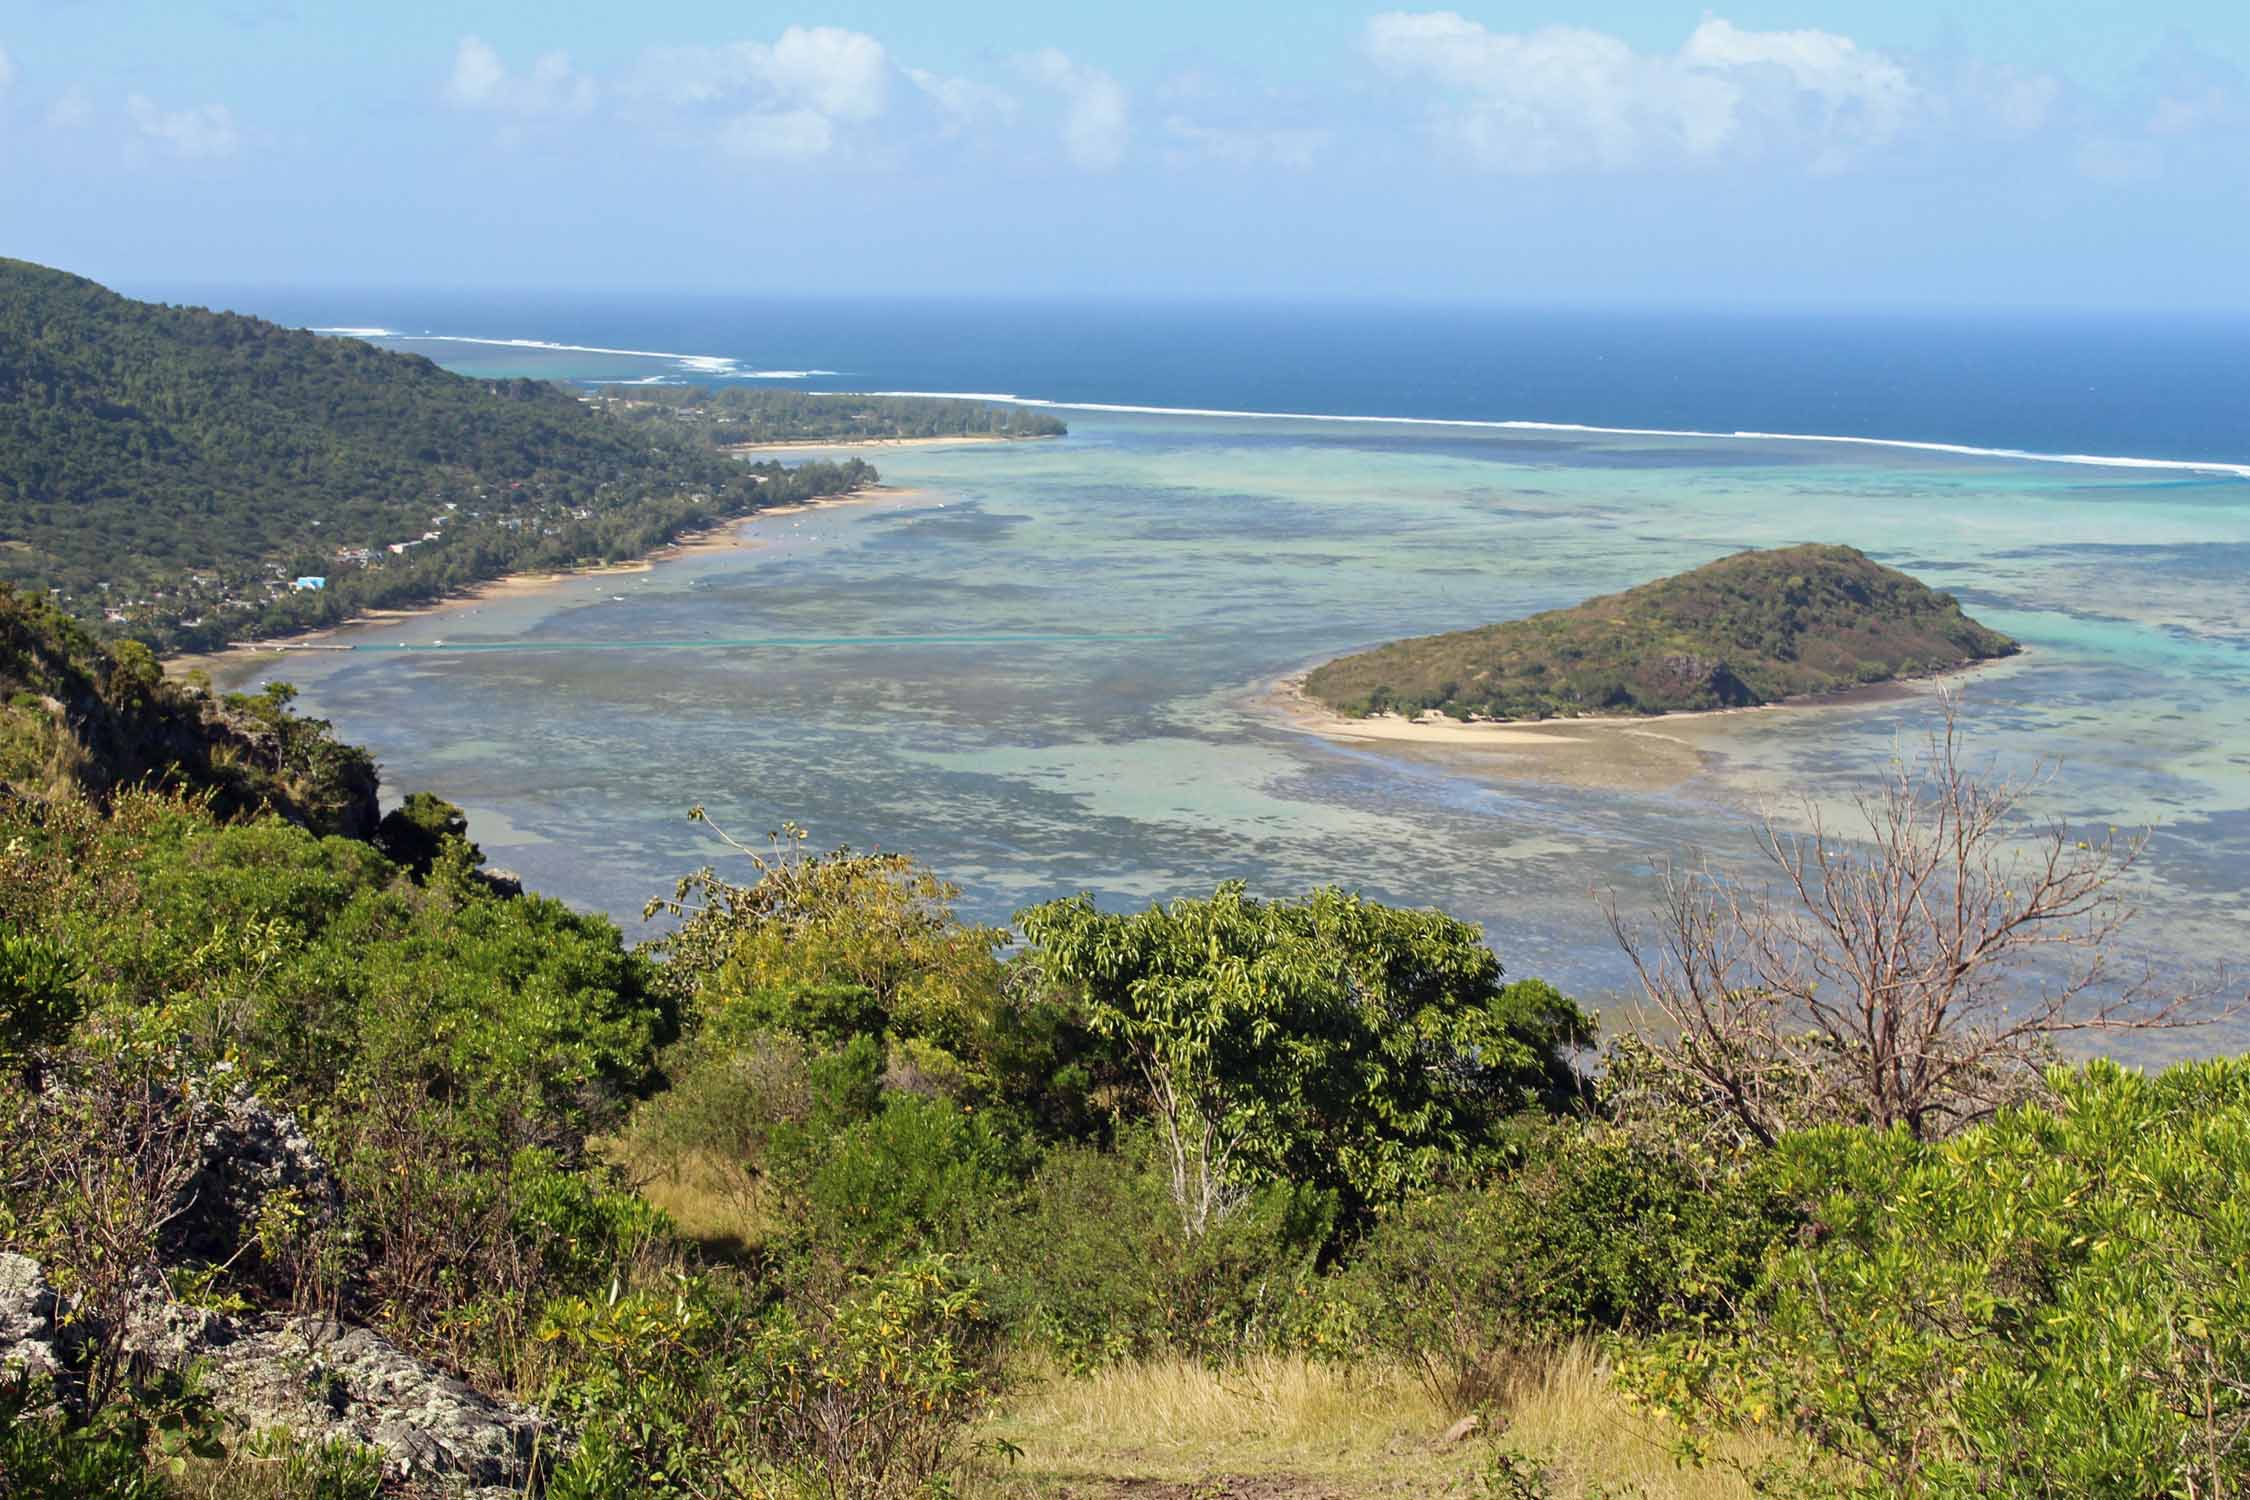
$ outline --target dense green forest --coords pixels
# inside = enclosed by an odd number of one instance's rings
[[[1309,674],[1304,690],[1321,702],[1348,714],[1438,712],[1457,718],[1532,719],[1600,714],[1648,714],[1748,706],[1928,673],[2016,652],[2017,644],[1965,617],[1956,601],[1845,546],[1805,546],[1738,553],[1689,572],[1566,608],[1482,628],[1397,642],[1328,663]]]
[[[0,261],[0,579],[49,589],[74,616],[165,651],[337,622],[365,608],[414,603],[504,572],[626,559],[690,530],[770,504],[869,485],[875,472],[863,464],[800,467],[732,462],[679,424],[623,424],[562,388],[534,381],[481,382],[450,374],[425,360],[230,314],[132,301],[81,278],[18,261]],[[297,578],[325,579],[322,588],[293,588]]]
[[[1595,1018],[1539,979],[1510,975],[1477,928],[1329,888],[1275,900],[1231,884],[1132,913],[1057,898],[996,929],[960,920],[945,882],[900,854],[816,853],[794,828],[744,846],[712,829],[722,860],[653,902],[655,941],[485,878],[459,815],[421,795],[357,838],[290,801],[229,794],[196,763],[151,767],[182,699],[36,601],[9,599],[2,650],[21,713],[82,735],[71,777],[19,758],[0,806],[0,1491],[13,1499],[437,1495],[611,1497],[1462,1494],[1562,1500],[1668,1495],[2144,1500],[2241,1494],[2250,1483],[2250,1064],[2214,1060],[2148,1077],[2105,1064],[2050,1067],[2072,1009],[1986,1024],[2067,913],[2100,918],[2127,851],[2059,827],[2012,854],[2009,792],[1969,780],[1953,723],[1873,798],[1867,842],[1819,844],[1764,909],[1690,881],[1658,912],[1659,942],[1624,935],[1668,1031],[1599,1041]]]
[[[774,443],[857,442],[962,436],[1024,438],[1066,435],[1068,424],[1049,414],[1010,404],[959,398],[824,394],[736,387],[706,387],[606,389],[598,399],[606,409],[635,425],[684,429],[721,448]]]

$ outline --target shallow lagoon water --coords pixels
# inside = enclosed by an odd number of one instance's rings
[[[547,892],[614,913],[634,932],[643,900],[719,851],[683,815],[696,803],[741,837],[796,819],[821,843],[907,849],[962,886],[966,911],[996,921],[1028,901],[1083,889],[1116,906],[1203,891],[1231,876],[1276,894],[1331,881],[1480,920],[1511,973],[1539,973],[1598,999],[1625,979],[1593,891],[1644,900],[1652,861],[1697,850],[1740,860],[1757,807],[1809,794],[1835,803],[1929,722],[1926,691],[1881,703],[1704,718],[1665,726],[1706,753],[1705,772],[1663,792],[1624,793],[1497,777],[1475,760],[1340,746],[1290,730],[1261,699],[1262,684],[1351,647],[1564,605],[1753,546],[1844,541],[1958,595],[1977,617],[2026,641],[2029,655],[1962,680],[1975,747],[2009,769],[2056,762],[2042,808],[2077,825],[2153,826],[2137,935],[2154,953],[2216,963],[2240,940],[2239,892],[2250,869],[2250,644],[2240,594],[2250,547],[2250,481],[2175,471],[2133,471],[1829,445],[1071,413],[1072,436],[1048,443],[886,450],[875,461],[913,500],[753,521],[766,547],[682,556],[644,573],[587,577],[464,611],[347,632],[359,644],[443,648],[308,655],[285,666],[314,711],[377,752],[391,794],[427,786],[464,805],[489,856]]]

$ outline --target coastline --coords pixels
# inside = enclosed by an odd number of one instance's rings
[[[828,508],[913,499],[922,491],[880,484],[850,493],[764,508],[689,532],[640,557],[623,562],[560,570],[538,570],[505,574],[469,586],[423,605],[366,610],[334,625],[261,640],[233,643],[219,650],[167,656],[160,662],[167,676],[180,679],[197,670],[212,675],[245,670],[304,650],[331,651],[350,649],[333,641],[338,633],[360,627],[447,616],[497,601],[542,593],[582,578],[648,573],[657,563],[692,555],[754,549],[770,545],[766,538],[743,534],[759,520],[796,516]]]
[[[1062,434],[1017,435],[982,433],[924,437],[865,437],[822,440],[794,440],[728,445],[720,451],[735,456],[765,454],[821,452],[852,448],[910,448],[981,444],[1033,443],[1046,440]]]
[[[1696,739],[1696,731],[1741,721],[1745,716],[1799,713],[1814,709],[1842,709],[1909,700],[1936,683],[2023,658],[2020,651],[2012,656],[1962,664],[1945,672],[1753,706],[1645,715],[1610,715],[1536,721],[1461,721],[1434,714],[1347,716],[1309,697],[1304,688],[1311,666],[1267,684],[1258,694],[1263,706],[1290,729],[1339,743],[1471,768],[1507,780],[1534,780],[1598,790],[1663,791],[1717,767],[1722,757]]]

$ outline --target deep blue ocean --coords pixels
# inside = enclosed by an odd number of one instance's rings
[[[2250,463],[2250,316],[1689,312],[1506,308],[794,300],[606,294],[596,296],[132,286],[128,293],[230,308],[298,326],[364,328],[719,357],[749,369],[822,371],[804,380],[761,382],[813,389],[970,392],[1137,406],[1858,436],[2113,456]],[[551,373],[534,360],[521,373]]]

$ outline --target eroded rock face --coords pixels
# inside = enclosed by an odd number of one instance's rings
[[[315,1318],[271,1318],[244,1322],[153,1296],[129,1326],[128,1348],[154,1363],[173,1368],[200,1362],[206,1388],[219,1410],[248,1430],[284,1428],[306,1442],[342,1440],[371,1447],[381,1453],[387,1477],[403,1483],[435,1483],[520,1495],[533,1486],[554,1455],[557,1437],[538,1414],[495,1401],[369,1331]]]
[[[247,1091],[237,1090],[222,1102],[204,1107],[199,1170],[181,1195],[182,1212],[171,1226],[169,1252],[215,1261],[231,1258],[240,1246],[255,1236],[260,1216],[286,1199],[304,1229],[318,1230],[334,1223],[341,1213],[341,1191],[325,1160],[292,1114],[272,1110]]]
[[[57,1297],[37,1262],[19,1254],[0,1251],[0,1370],[61,1377],[64,1367],[56,1346]]]

